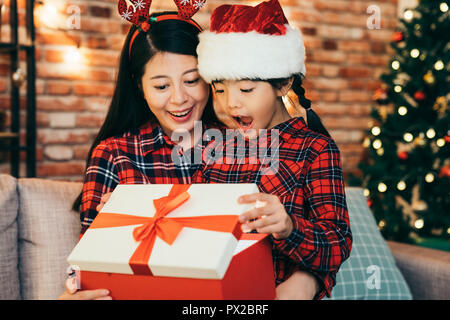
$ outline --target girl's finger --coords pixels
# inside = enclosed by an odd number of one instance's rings
[[[244,195],[238,198],[238,203],[242,204],[255,202],[257,201],[268,202],[268,204],[279,198],[274,195],[263,193],[252,193],[254,194],[250,194]]]

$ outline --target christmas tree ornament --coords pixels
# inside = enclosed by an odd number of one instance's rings
[[[435,80],[435,79],[432,72],[430,71],[428,71],[424,76],[423,78],[426,83],[429,84],[434,84]]]
[[[398,154],[397,154],[399,159],[405,161],[403,160],[407,160],[409,156],[408,152],[404,151],[400,151],[402,152],[398,152]]]
[[[417,91],[414,95],[414,99],[418,100],[416,101],[421,101],[425,100],[426,96],[425,95],[422,91]]]
[[[419,107],[418,106],[418,103],[407,93],[403,93],[402,96],[407,103],[408,101],[408,104],[415,108]]]
[[[402,90],[402,86],[398,85],[396,85],[394,86],[394,90],[396,93],[400,93]]]
[[[405,10],[403,16],[405,20],[409,22],[413,19],[414,15],[414,12],[412,10],[408,9],[409,10]]]
[[[389,113],[389,111],[388,107],[384,106],[381,106],[378,108],[378,112],[383,121],[385,121]]]
[[[394,32],[394,33],[392,37],[392,41],[397,42],[403,41],[404,40],[404,36],[403,32],[399,31],[398,31]]]
[[[370,145],[370,138],[366,137],[363,142],[362,144],[364,148],[368,148]]]
[[[436,145],[439,147],[443,147],[445,144],[445,140],[441,138],[436,140]]]
[[[380,139],[376,139],[372,144],[372,145],[374,149],[378,149],[382,147],[382,143]]]
[[[441,96],[437,98],[435,103],[433,106],[433,110],[437,111],[439,115],[444,115],[447,110],[448,106],[446,97],[442,96]]]
[[[379,229],[382,230],[386,225],[386,224],[385,220],[380,220],[378,224]]]
[[[405,133],[403,136],[404,141],[408,142],[412,142],[414,138],[414,136],[410,133]]]
[[[378,150],[376,151],[379,156],[383,156],[384,154],[384,149],[382,148],[378,148],[380,149],[376,149]]]
[[[424,133],[420,133],[419,136],[417,136],[414,140],[414,144],[417,146],[424,146],[426,143],[425,137]]]
[[[394,70],[398,70],[400,67],[400,62],[398,60],[394,60],[391,64],[391,65]]]
[[[449,7],[447,4],[448,3],[443,2],[441,3],[440,4],[440,10],[441,12],[446,13],[448,11]]]
[[[424,220],[422,219],[417,219],[414,223],[414,227],[417,229],[422,229],[424,226]]]
[[[444,165],[440,170],[439,176],[442,177],[448,177],[446,178],[450,177],[450,165]]]
[[[372,98],[375,102],[381,105],[389,103],[386,91],[382,88],[380,88],[376,90]]]
[[[377,136],[381,133],[381,129],[377,126],[376,126],[372,128],[371,131],[372,135]]]

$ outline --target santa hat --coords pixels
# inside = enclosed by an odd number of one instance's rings
[[[299,73],[306,74],[305,61],[305,50],[300,30],[289,25],[280,5],[277,0],[270,0],[254,7],[242,5],[222,5],[215,9],[211,17],[210,31],[203,31],[199,36],[199,44],[197,48],[199,73],[208,83],[215,80],[264,79],[286,78]]]

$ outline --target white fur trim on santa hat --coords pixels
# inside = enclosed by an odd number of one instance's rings
[[[199,73],[205,81],[210,82],[214,80],[264,79],[286,78],[294,74],[299,73],[306,75],[305,61],[305,49],[300,30],[286,25],[286,33],[283,35],[273,35],[261,34],[254,31],[246,33],[219,33],[207,31],[203,31],[199,36],[199,44],[197,48]]]

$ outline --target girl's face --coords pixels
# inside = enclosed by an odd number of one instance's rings
[[[142,78],[142,88],[145,98],[150,109],[156,117],[165,133],[170,137],[175,130],[186,130],[192,134],[194,127],[194,121],[199,121],[202,115],[209,97],[209,87],[205,81],[200,77],[197,67],[197,59],[193,56],[163,52],[154,55],[145,68],[145,72]]]
[[[259,133],[259,129],[268,129],[290,118],[279,98],[283,95],[285,88],[275,89],[272,85],[267,82],[261,81],[239,80],[223,80],[225,81],[214,82],[215,96],[215,101],[214,108],[217,116],[224,124],[233,129],[240,129],[248,136]]]

